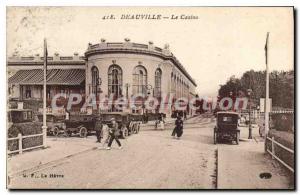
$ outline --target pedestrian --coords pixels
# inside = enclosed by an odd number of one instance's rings
[[[97,121],[96,124],[95,128],[96,132],[96,136],[97,140],[96,142],[101,143],[101,139],[103,138],[103,126],[101,122],[102,121]]]
[[[184,115],[184,120],[187,120],[187,114],[185,110]]]
[[[121,134],[119,129],[118,127],[118,123],[116,123],[116,121],[113,117],[111,120],[112,125],[109,131],[109,134],[110,138],[108,144],[107,150],[110,150],[111,148],[112,143],[115,139],[119,147],[119,149],[123,149],[122,148],[121,144],[118,138]]]
[[[180,116],[178,116],[175,122],[175,127],[172,133],[172,135],[175,139],[175,135],[177,135],[177,139],[178,139],[182,136],[183,132],[183,122]]]
[[[164,129],[164,124],[165,122],[163,118],[163,114],[161,112],[158,116],[158,117],[155,122],[155,129],[165,130]]]

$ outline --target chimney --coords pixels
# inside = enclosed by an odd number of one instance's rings
[[[34,59],[36,61],[40,61],[41,59],[39,54],[35,54]]]
[[[163,54],[169,56],[171,56],[170,47],[168,43],[167,43],[164,45],[164,49],[162,51]]]
[[[53,57],[53,61],[60,61],[60,57],[58,52],[55,52]]]
[[[154,50],[154,46],[153,41],[149,41],[148,44],[148,49],[150,50]]]
[[[79,60],[79,56],[78,52],[74,52],[73,60]]]
[[[124,45],[124,47],[131,47],[132,45],[133,44],[129,41],[132,41],[128,38],[123,39],[125,40]]]

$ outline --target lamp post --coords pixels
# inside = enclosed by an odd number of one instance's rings
[[[96,80],[96,86],[95,90],[96,100],[96,106],[97,104],[98,90],[98,86],[99,88],[99,90],[102,83],[102,81],[100,77],[99,76]],[[98,91],[101,92],[101,90]],[[100,98],[99,99],[100,101]]]
[[[125,84],[126,90],[126,97],[128,101],[128,90],[130,86],[130,84],[128,83]]]
[[[251,99],[252,89],[248,89],[247,91],[249,98],[249,134],[248,139],[252,139],[252,131],[251,116]]]
[[[229,94],[232,101],[233,102],[233,92],[231,90]],[[233,103],[231,109],[232,111],[233,109],[233,107],[234,103]]]
[[[269,73],[268,56],[268,46],[269,32],[267,32],[266,42],[265,47],[265,55],[266,73],[266,89],[265,94],[266,92],[265,103],[265,135],[265,143],[267,142],[267,137],[269,130],[269,98]],[[267,152],[267,145],[265,144],[265,152]]]

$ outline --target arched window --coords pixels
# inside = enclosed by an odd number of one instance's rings
[[[161,84],[162,76],[162,72],[160,68],[157,68],[155,72],[155,81],[154,96],[156,97],[160,97],[161,95]]]
[[[112,92],[115,96],[116,97],[120,97],[122,94],[122,71],[121,67],[115,64],[114,64],[110,66],[108,70],[108,95],[112,94]]]
[[[143,66],[139,65],[135,67],[133,73],[133,84],[132,88],[133,90],[133,94],[141,93],[145,95],[146,94],[147,76],[147,72],[145,68]]]
[[[97,67],[95,66],[93,66],[91,70],[92,80],[92,93],[96,95],[98,95],[95,93],[98,93],[97,89],[99,82],[99,72]]]
[[[175,89],[174,76],[172,71],[171,76],[171,93],[174,93],[175,91]]]

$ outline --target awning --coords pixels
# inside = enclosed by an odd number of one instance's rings
[[[84,82],[85,78],[85,70],[81,69],[51,69],[47,70],[47,85],[80,85]],[[31,85],[43,85],[43,70],[41,69],[34,69],[30,70],[19,70],[18,72],[8,79],[8,83],[10,84]]]

